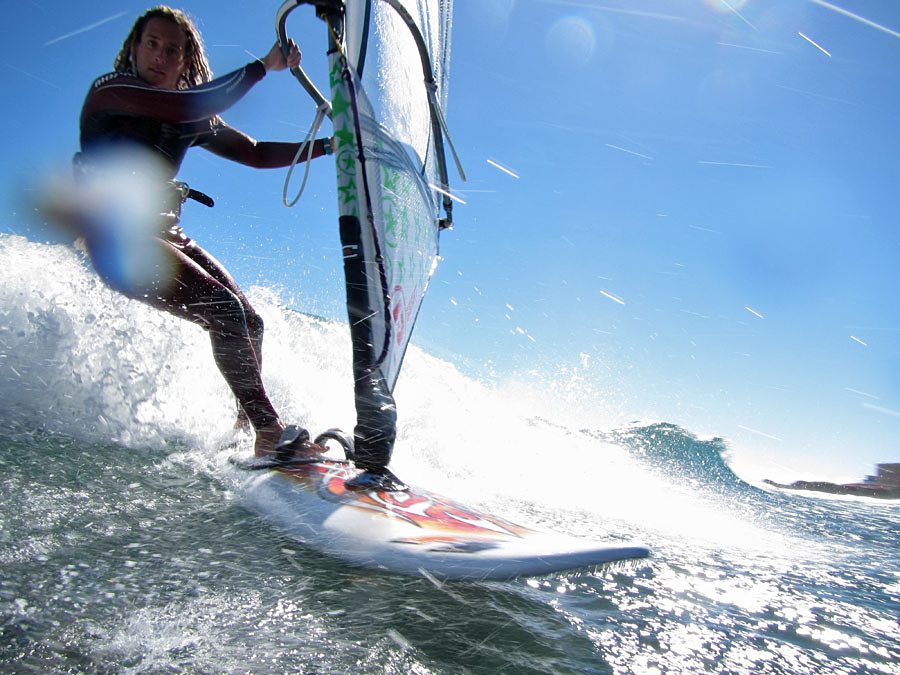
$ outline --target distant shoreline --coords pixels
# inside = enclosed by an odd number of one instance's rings
[[[884,499],[900,499],[900,488],[888,486],[861,484],[838,484],[821,481],[796,481],[790,484],[782,484],[765,478],[764,483],[783,489],[820,492],[843,495],[873,497]]]

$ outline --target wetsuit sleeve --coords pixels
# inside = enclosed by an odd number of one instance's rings
[[[287,166],[291,164],[301,144],[297,143],[258,141],[218,119],[211,130],[201,135],[196,144],[224,158],[255,168],[277,168]],[[323,139],[314,141],[312,154],[313,158],[326,154]],[[304,161],[308,155],[305,151],[298,161]]]
[[[112,73],[99,78],[93,83],[82,109],[82,123],[93,114],[105,112],[121,112],[171,123],[184,123],[200,121],[211,118],[230,107],[245,95],[267,73],[261,61],[253,61],[245,66],[202,85],[183,90],[167,90],[153,88],[136,77],[120,73]]]

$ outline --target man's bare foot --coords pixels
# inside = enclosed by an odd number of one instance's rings
[[[286,426],[279,421],[271,425],[256,430],[255,451],[255,456],[266,456],[274,454],[274,450],[276,445],[279,441]]]
[[[291,459],[319,459],[327,452],[327,448],[317,445],[311,441],[307,440],[294,444],[290,449],[291,455]]]

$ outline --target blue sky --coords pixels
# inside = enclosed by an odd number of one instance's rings
[[[615,420],[671,420],[699,433],[727,436],[741,455],[797,468],[800,477],[859,478],[881,461],[900,461],[900,337],[897,209],[898,161],[897,107],[900,6],[873,0],[670,0],[456,0],[448,120],[470,181],[453,186],[466,205],[456,205],[455,229],[443,235],[441,263],[412,341],[475,377],[501,382],[513,377],[542,387],[575,378]],[[142,3],[98,1],[86,4],[49,1],[16,2],[2,31],[5,147],[0,164],[4,182],[2,231],[45,237],[24,218],[15,190],[51,166],[64,164],[77,146],[77,115],[91,79],[107,70]],[[294,210],[280,204],[284,171],[252,171],[194,149],[179,176],[217,199],[215,210],[192,205],[184,216],[189,233],[221,259],[244,285],[276,286],[293,308],[344,319],[333,171],[327,159],[313,165],[308,190]],[[179,5],[199,19],[214,72],[222,74],[267,51],[273,40],[276,3],[188,1]],[[271,74],[223,117],[258,139],[302,140],[315,112],[307,96],[286,73]],[[301,46],[306,70],[324,87],[324,26],[307,8],[293,14],[288,30]]]

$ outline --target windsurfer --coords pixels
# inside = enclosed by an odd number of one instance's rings
[[[113,289],[176,316],[200,324],[209,331],[216,364],[240,404],[239,419],[249,420],[256,432],[256,455],[270,454],[285,428],[265,391],[261,376],[262,321],[230,274],[217,260],[184,234],[179,224],[181,204],[189,192],[184,184],[172,182],[189,147],[200,146],[217,155],[258,169],[289,166],[299,150],[299,143],[259,142],[225,123],[219,115],[246,94],[267,73],[297,66],[302,55],[292,40],[285,55],[277,44],[263,58],[213,80],[200,34],[185,12],[158,5],[137,19],[114,63],[114,71],[95,80],[87,95],[80,117],[81,150],[76,156],[76,176],[80,185],[108,185],[108,179],[148,172],[139,156],[150,156],[159,167],[151,181],[152,216],[143,232],[120,215],[130,204],[102,202],[93,209],[73,210],[64,221],[84,242],[98,275]],[[315,140],[311,157],[331,153],[331,139]],[[126,250],[145,263],[143,273],[128,268]],[[118,202],[133,198],[118,196]]]

